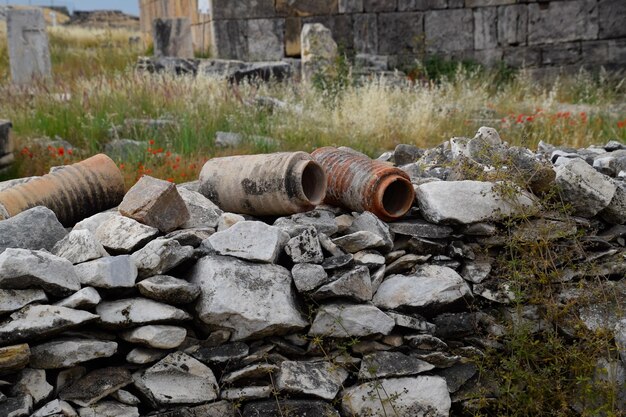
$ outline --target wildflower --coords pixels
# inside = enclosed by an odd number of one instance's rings
[[[58,155],[63,156],[65,153],[65,149],[63,147],[59,147],[57,151],[58,151]]]
[[[621,129],[626,127],[626,119],[625,119],[621,121],[619,121],[617,122],[617,126],[620,130]]]
[[[149,139],[149,144],[152,145],[156,144],[155,143],[155,142],[152,138],[150,141]]]

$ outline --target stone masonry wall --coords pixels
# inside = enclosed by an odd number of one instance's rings
[[[214,57],[258,61],[300,56],[299,36],[303,23],[321,23],[330,28],[337,43],[349,51],[388,57],[390,68],[416,57],[434,55],[454,59],[472,59],[488,65],[502,61],[511,66],[546,67],[576,69],[582,66],[596,68],[601,65],[613,70],[626,66],[626,0],[554,0],[550,1],[524,0],[307,0],[209,0],[209,13],[203,21],[211,30],[206,43]],[[142,4],[142,16],[163,17],[177,8],[171,5],[182,0],[144,0]],[[161,3],[161,15],[143,13],[148,3]],[[198,15],[195,0],[188,6]],[[150,25],[142,21],[143,28]]]

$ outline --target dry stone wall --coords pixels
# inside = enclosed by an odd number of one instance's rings
[[[619,68],[626,63],[626,2],[619,0],[556,0],[541,2],[533,0],[244,0],[238,1],[210,0],[207,14],[198,14],[191,4],[192,20],[206,24],[211,35],[199,42],[199,32],[206,32],[206,27],[194,33],[195,45],[209,46],[213,57],[257,61],[300,56],[300,32],[305,23],[321,23],[330,28],[338,44],[355,53],[387,56],[389,68],[424,55],[438,55],[445,58],[470,59],[487,64],[496,64],[502,61],[513,67],[563,67],[572,70],[581,66]],[[160,12],[165,15],[176,12],[175,0],[152,0],[161,5]],[[143,12],[151,1],[142,6],[142,20],[165,16]]]
[[[161,417],[397,417],[473,415],[504,392],[504,382],[477,367],[483,356],[506,352],[505,337],[511,326],[552,327],[578,344],[583,331],[612,333],[616,347],[599,353],[596,373],[617,386],[615,412],[626,412],[626,317],[619,305],[626,295],[626,145],[615,141],[582,149],[558,148],[542,142],[536,152],[506,144],[493,128],[482,127],[473,138],[455,137],[430,150],[402,144],[379,157],[407,173],[418,196],[408,214],[398,221],[384,222],[370,212],[356,212],[328,205],[284,217],[254,217],[226,211],[204,195],[208,179],[177,185],[145,176],[127,192],[119,207],[87,217],[66,230],[51,209],[39,205],[0,222],[0,416]],[[550,318],[536,302],[511,287],[515,281],[501,269],[511,250],[510,240],[522,242],[544,241],[557,275],[546,287],[562,305],[564,314]],[[539,197],[555,184],[573,214],[550,211]],[[494,165],[500,173],[514,173],[528,185],[524,189],[494,178],[476,178],[477,173],[494,172]],[[586,415],[577,390],[567,409],[569,415]],[[543,267],[522,280],[539,280]]]

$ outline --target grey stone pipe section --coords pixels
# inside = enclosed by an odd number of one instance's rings
[[[224,157],[212,159],[206,162],[200,174],[200,192],[225,211],[261,216],[272,215],[287,215],[310,210],[322,202],[326,194],[327,178],[323,169],[310,155],[304,152],[281,153]]]

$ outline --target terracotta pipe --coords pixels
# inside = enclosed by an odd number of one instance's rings
[[[45,206],[52,210],[63,225],[68,227],[87,217],[118,205],[124,197],[124,178],[116,165],[107,155],[99,154],[80,162],[67,166],[23,184],[17,185],[0,192],[0,218],[13,216],[19,213],[36,206]]]
[[[382,162],[373,160],[358,152],[341,150],[333,147],[324,147],[314,151],[312,155],[315,159],[326,171],[328,178],[328,187],[325,202],[332,205],[342,206],[355,211],[369,211],[385,221],[391,221],[402,217],[411,207],[415,198],[415,193],[409,177],[405,172]]]
[[[224,210],[237,213],[263,216],[268,215],[287,215],[311,210],[323,201],[326,191],[326,176],[322,168],[305,152],[281,153],[224,157],[212,159],[206,162],[200,174],[200,192]]]

